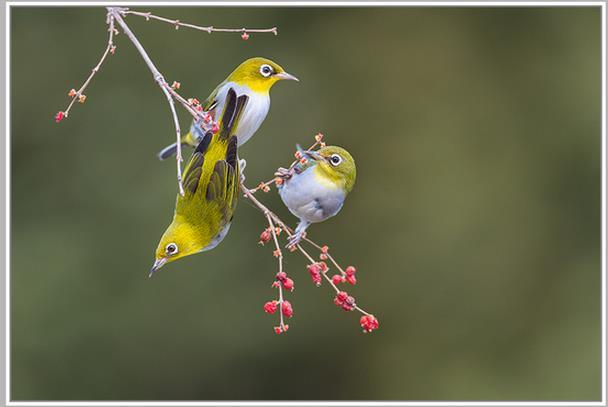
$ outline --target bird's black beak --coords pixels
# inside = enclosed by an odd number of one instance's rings
[[[149,277],[153,277],[151,276],[157,271],[165,264],[166,264],[167,260],[166,258],[158,258],[154,263],[149,273]]]

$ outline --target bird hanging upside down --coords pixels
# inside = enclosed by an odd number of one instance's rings
[[[228,232],[235,210],[239,193],[240,167],[237,155],[237,128],[243,112],[248,104],[248,95],[237,96],[235,90],[230,88],[227,94],[217,133],[207,132],[196,147],[184,172],[184,196],[177,195],[173,220],[162,236],[155,253],[155,262],[150,271],[150,276],[166,264],[186,256],[213,249],[222,241]]]

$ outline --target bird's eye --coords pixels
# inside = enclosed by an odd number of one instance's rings
[[[342,157],[340,155],[336,154],[332,154],[329,159],[331,164],[334,166],[338,166],[342,161]]]
[[[169,255],[173,255],[177,253],[178,252],[178,248],[176,244],[174,243],[169,243],[166,247],[166,254]]]
[[[269,65],[265,64],[260,67],[260,73],[265,77],[269,77],[273,72],[273,68]]]

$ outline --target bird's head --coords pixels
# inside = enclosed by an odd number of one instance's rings
[[[275,83],[280,80],[292,80],[299,81],[296,77],[288,73],[278,64],[268,59],[260,57],[255,57],[247,60],[240,64],[230,75],[227,79],[227,81],[246,86],[257,92],[268,92]]]
[[[316,161],[318,170],[321,175],[331,181],[340,185],[346,193],[350,192],[354,185],[356,178],[356,170],[355,161],[348,151],[338,146],[327,146],[318,150],[305,152],[306,155]]]
[[[205,243],[200,241],[200,233],[196,233],[193,227],[189,224],[180,220],[176,217],[162,236],[155,252],[155,261],[150,271],[150,277],[155,272],[168,263],[184,257],[190,255],[200,252],[205,247]]]

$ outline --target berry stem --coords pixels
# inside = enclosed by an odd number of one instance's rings
[[[324,253],[334,266],[340,271],[342,275],[346,274],[344,270],[342,268],[335,260],[330,254],[328,250],[324,251],[323,252],[323,248],[311,240],[304,236],[303,240],[307,242],[320,251]]]

